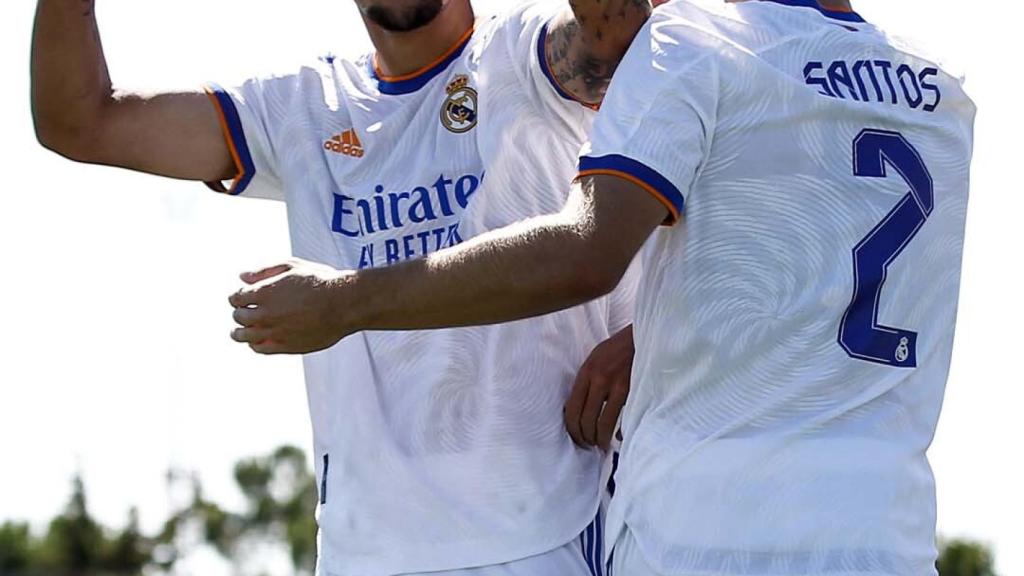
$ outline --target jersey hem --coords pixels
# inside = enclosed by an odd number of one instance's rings
[[[631,448],[636,460],[619,468],[619,489],[612,503],[605,529],[615,543],[628,533],[648,564],[662,572],[712,574],[723,576],[809,576],[931,576],[937,552],[932,548],[934,531],[934,479],[918,472],[930,470],[923,452],[919,454],[883,440],[837,438],[789,442],[783,436],[760,439],[717,439],[683,457],[635,447]],[[766,482],[779,482],[788,475],[810,479],[801,488],[811,485],[828,487],[817,492],[800,489],[785,500],[786,509],[819,511],[801,522],[810,528],[794,532],[762,505],[737,504],[730,480],[754,468],[761,471],[748,477],[750,489],[776,493]],[[849,525],[856,531],[870,525],[873,532],[883,531],[890,536],[852,543],[838,534],[835,520],[843,509],[865,514]],[[702,523],[699,528],[671,524],[681,510],[700,519],[713,509],[729,521]],[[893,494],[924,494],[924,499],[893,512]],[[885,520],[892,512],[924,520],[909,526],[889,523]],[[631,441],[647,446],[655,430],[633,431]],[[682,508],[665,509],[666,495],[676,494],[685,485],[690,495],[671,499]],[[767,452],[775,461],[788,463],[786,470],[759,466]],[[730,526],[747,526],[746,540],[726,536]],[[858,480],[853,491],[843,477],[871,477],[870,482]],[[657,435],[658,441],[673,441],[672,437]],[[897,547],[887,543],[898,541],[911,542]],[[654,457],[662,463],[657,467],[650,465]],[[750,540],[749,534],[765,534]],[[779,532],[767,532],[774,525]],[[806,543],[818,539],[811,548]]]
[[[237,171],[230,186],[226,187],[220,181],[206,182],[207,187],[217,192],[235,196],[242,194],[255,176],[256,171],[246,139],[239,114],[232,98],[224,89],[215,84],[210,84],[205,87],[205,91],[217,111],[224,138]]]
[[[509,563],[545,554],[571,544],[587,542],[581,538],[592,524],[600,506],[596,497],[592,511],[581,520],[583,524],[575,527],[557,536],[513,547],[508,540],[461,542],[450,545],[431,545],[394,551],[385,562],[357,560],[343,552],[334,554],[327,550],[320,550],[321,557],[317,573],[323,576],[395,576],[410,574],[472,569]],[[586,547],[580,551],[587,561]],[[599,554],[604,555],[604,551],[600,549]]]
[[[641,163],[626,157],[617,155],[610,155],[599,157],[585,156],[580,159],[579,172],[576,180],[587,176],[602,175],[615,176],[626,180],[642,188],[660,202],[670,212],[663,225],[670,226],[678,222],[685,206],[685,198],[675,185],[651,168]]]

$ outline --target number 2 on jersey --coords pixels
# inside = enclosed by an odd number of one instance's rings
[[[877,322],[882,289],[886,281],[889,267],[913,239],[934,209],[934,190],[932,178],[918,152],[900,133],[867,128],[855,139],[853,148],[855,176],[867,178],[886,178],[888,165],[892,167],[911,188],[896,207],[853,249],[853,260],[855,285],[852,301],[843,318],[838,337],[839,344],[853,358],[901,368],[917,367],[917,332],[884,326]]]

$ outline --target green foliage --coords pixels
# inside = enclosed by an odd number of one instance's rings
[[[283,447],[266,456],[247,459],[236,464],[234,473],[236,482],[247,502],[242,512],[229,511],[204,498],[199,481],[192,479],[190,504],[171,517],[157,536],[146,536],[140,531],[137,511],[131,510],[125,529],[114,531],[100,526],[89,514],[84,484],[79,476],[73,479],[71,498],[62,513],[51,521],[41,538],[33,535],[28,524],[8,522],[0,525],[0,576],[138,576],[147,567],[169,570],[177,560],[187,555],[189,545],[184,537],[190,527],[199,527],[201,541],[211,545],[227,558],[238,561],[246,541],[277,541],[287,546],[294,566],[299,572],[312,573],[316,555],[316,529],[313,513],[317,495],[316,482],[302,451],[293,447]],[[937,566],[940,576],[995,576],[993,555],[986,546],[960,539],[943,543]]]
[[[71,497],[64,511],[50,522],[44,535],[37,539],[26,524],[5,523],[0,529],[0,575],[45,574],[49,576],[109,575],[137,575],[149,562],[150,541],[139,533],[137,511],[131,510],[127,527],[123,531],[115,532],[104,529],[89,514],[84,486],[80,477],[74,477]]]
[[[951,540],[943,544],[937,567],[940,576],[995,576],[993,555],[988,548],[978,543],[962,540]]]
[[[192,479],[190,504],[170,517],[158,534],[149,537],[140,531],[137,510],[131,510],[125,528],[119,531],[103,528],[89,513],[84,483],[80,477],[73,478],[71,496],[63,512],[51,521],[42,535],[34,535],[28,524],[8,522],[0,525],[0,576],[137,576],[147,568],[168,571],[198,543],[208,543],[228,559],[237,561],[246,542],[278,541],[286,546],[295,568],[301,572],[312,573],[316,555],[316,527],[313,513],[317,496],[315,479],[301,450],[293,447],[283,447],[264,457],[247,459],[235,465],[235,481],[247,501],[243,512],[229,511],[204,498],[201,485]],[[201,542],[190,542],[187,537],[196,527]]]
[[[153,545],[151,541],[142,535],[139,529],[138,512],[135,508],[130,510],[127,527],[107,543],[104,550],[102,563],[106,569],[119,574],[138,574],[150,563]]]
[[[62,515],[52,520],[41,548],[41,564],[46,568],[57,571],[69,571],[73,573],[84,573],[99,567],[99,556],[105,542],[101,528],[91,517],[88,512],[83,482],[79,476],[73,479],[73,490],[71,499]]]
[[[5,522],[0,528],[0,574],[19,573],[28,569],[34,557],[32,548],[33,542],[28,524]]]
[[[238,518],[244,533],[258,534],[266,536],[283,536],[288,543],[293,564],[297,568],[311,570],[315,565],[316,527],[312,512],[315,508],[317,495],[315,478],[309,469],[304,452],[297,448],[287,446],[278,449],[266,457],[250,459],[237,464],[235,468],[235,479],[247,500],[248,510]]]

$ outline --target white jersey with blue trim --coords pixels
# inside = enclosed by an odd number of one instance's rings
[[[666,206],[672,226],[659,229],[646,245],[635,323],[636,350],[631,396],[623,415],[624,442],[607,531],[612,541],[626,533],[656,574],[921,576],[935,573],[935,490],[926,452],[936,428],[950,362],[957,308],[975,111],[958,78],[917,50],[887,35],[852,12],[823,11],[812,0],[727,3],[716,0],[677,0],[658,8],[619,67],[580,163],[581,174],[613,174],[638,184]]]
[[[633,289],[628,282],[610,297],[558,314],[505,325],[426,332],[363,333],[347,338],[330,350],[304,358],[320,492],[320,574],[335,576],[377,576],[445,570],[504,563],[553,550],[577,539],[598,511],[600,454],[575,448],[563,427],[562,409],[577,370],[593,347],[631,322]],[[385,78],[375,69],[373,56],[354,61],[330,57],[296,74],[250,81],[236,89],[210,91],[222,111],[240,173],[228,193],[285,200],[294,255],[344,269],[389,266],[452,246],[481,232],[558,209],[564,204],[594,111],[565,97],[551,77],[542,54],[546,24],[564,2],[529,2],[502,16],[483,20],[434,65],[404,78]]]

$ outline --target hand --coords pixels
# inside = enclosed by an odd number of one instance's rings
[[[348,274],[323,265],[297,259],[255,272],[244,273],[239,276],[247,285],[229,298],[230,304],[235,308],[233,318],[241,327],[232,332],[231,337],[238,342],[248,344],[253,351],[262,354],[304,354],[318,351],[331,347],[346,335],[332,301],[335,292],[345,284],[344,280]]]
[[[565,425],[570,435],[577,444],[584,447],[595,446],[607,451],[614,435],[619,416],[628,396],[634,355],[633,326],[629,326],[596,347],[579,371],[573,388],[564,410]]]

